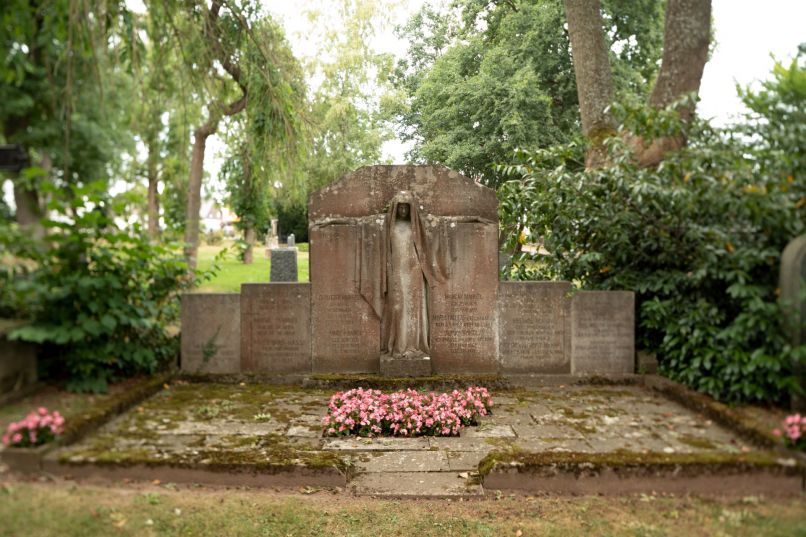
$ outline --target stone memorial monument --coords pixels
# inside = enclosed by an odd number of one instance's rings
[[[431,374],[527,374],[621,375],[634,372],[634,298],[631,292],[572,292],[569,282],[499,282],[497,202],[494,191],[442,166],[365,166],[312,194],[309,202],[310,283],[275,283],[275,251],[293,252],[296,264],[296,247],[272,249],[272,284],[244,284],[241,289],[239,332],[240,372],[301,376],[313,373],[379,373],[392,376],[426,376]],[[199,325],[198,308],[186,314],[183,301],[183,328],[186,317],[193,317]],[[188,334],[193,333],[194,320],[187,320]]]

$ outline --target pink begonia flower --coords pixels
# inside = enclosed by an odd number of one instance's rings
[[[781,430],[776,428],[777,429],[773,429],[772,434],[777,437],[781,437],[782,436],[782,432]]]

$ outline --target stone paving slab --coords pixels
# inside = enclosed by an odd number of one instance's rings
[[[392,472],[390,473],[371,473],[360,475],[351,481],[349,487],[350,491],[357,495],[390,498],[417,498],[422,497],[437,498],[482,497],[483,493],[482,486],[468,477],[464,478],[453,472]]]
[[[481,460],[487,455],[487,451],[446,451],[447,460],[450,470],[456,472],[465,472],[476,471]]]
[[[465,495],[468,480],[458,476],[472,474],[490,451],[603,454],[621,452],[675,454],[717,454],[742,452],[748,448],[736,434],[673,402],[642,388],[618,386],[557,386],[492,392],[495,405],[492,414],[481,419],[479,426],[464,429],[460,437],[382,438],[323,438],[321,419],[325,415],[330,392],[322,390],[254,385],[198,384],[177,383],[113,420],[77,444],[59,450],[63,460],[79,462],[111,461],[128,464],[136,462],[169,466],[175,461],[203,466],[251,464],[256,467],[277,462],[291,465],[332,464],[336,461],[351,465],[356,493],[404,497]],[[471,485],[470,494],[480,493],[481,487]]]
[[[488,423],[475,427],[469,427],[462,430],[460,436],[463,438],[514,438],[517,436],[511,425],[496,425],[492,423]]]
[[[417,438],[329,438],[324,441],[323,449],[329,451],[357,452],[368,451],[408,451],[427,450],[431,448],[428,439],[424,437]]]
[[[448,471],[452,469],[446,452],[438,451],[398,451],[394,452],[373,452],[354,457],[353,463],[357,471],[364,473],[416,472],[435,472]]]

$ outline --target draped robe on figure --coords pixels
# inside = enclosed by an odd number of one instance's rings
[[[357,286],[361,295],[381,320],[381,352],[394,356],[413,357],[426,355],[430,352],[429,323],[429,288],[449,279],[456,256],[449,223],[446,219],[423,214],[415,197],[410,192],[402,191],[392,199],[384,220],[370,219],[361,223],[361,238],[358,248]],[[410,204],[409,221],[400,220],[396,214],[400,203]]]

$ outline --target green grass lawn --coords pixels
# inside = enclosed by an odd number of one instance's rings
[[[270,264],[264,245],[257,246],[254,251],[254,263],[247,265],[242,263],[237,257],[237,251],[231,241],[226,241],[222,244],[216,246],[200,245],[198,255],[198,265],[199,269],[205,270],[210,268],[216,255],[225,247],[228,251],[225,258],[220,264],[220,271],[211,281],[207,282],[198,288],[198,292],[239,292],[241,283],[264,283],[269,282]],[[309,281],[309,268],[307,244],[300,244],[298,258],[298,281],[303,282]]]
[[[307,489],[306,494],[265,490],[227,490],[159,484],[92,486],[60,481],[48,484],[7,480],[4,484],[0,473],[0,535],[5,536],[210,536],[425,536],[559,536],[563,537],[699,535],[710,536],[806,535],[806,503],[800,498],[777,500],[754,497],[733,500],[643,495],[616,497],[558,497],[492,496],[486,500],[460,502],[443,500],[383,501]]]

